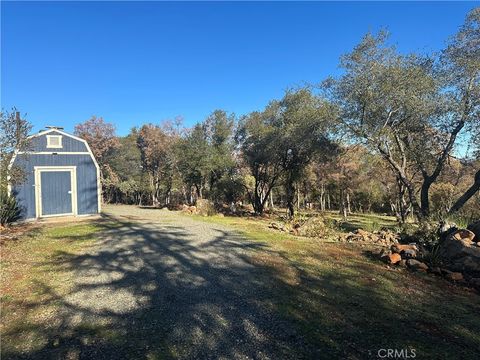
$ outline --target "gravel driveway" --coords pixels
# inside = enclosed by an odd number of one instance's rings
[[[73,290],[63,300],[62,317],[64,333],[57,351],[58,357],[120,359],[127,358],[250,359],[301,358],[306,350],[305,344],[292,325],[281,317],[272,302],[273,283],[265,270],[252,264],[249,254],[263,244],[245,239],[232,230],[218,225],[195,220],[190,217],[165,210],[142,209],[125,206],[112,206],[105,209],[106,216],[114,220],[100,237],[99,245],[92,248],[87,253],[70,260],[65,264],[75,275]]]

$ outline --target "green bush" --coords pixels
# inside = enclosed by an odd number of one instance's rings
[[[0,223],[3,227],[19,219],[20,213],[20,209],[17,202],[15,198],[3,192],[0,192]]]
[[[378,221],[374,219],[372,219],[372,220],[365,224],[364,229],[365,230],[373,233],[374,232],[380,231],[382,227]]]
[[[436,245],[437,245],[440,239],[438,232],[439,226],[438,222],[423,222],[414,227],[405,227],[403,232],[400,235],[403,243],[409,243],[414,242],[428,249],[432,249]]]

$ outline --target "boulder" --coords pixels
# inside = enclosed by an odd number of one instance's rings
[[[269,225],[269,228],[276,229],[274,230],[286,231],[285,226],[282,224],[277,223],[273,222]]]
[[[459,229],[452,233],[450,236],[457,240],[467,240],[471,242],[472,242],[476,235],[471,231],[467,229]]]
[[[397,264],[402,267],[407,267],[407,260],[403,259]]]
[[[462,273],[458,272],[450,272],[445,275],[445,276],[448,280],[457,281],[462,281],[464,278]]]
[[[399,253],[393,253],[387,256],[386,255],[386,260],[387,258],[389,264],[393,265],[399,263],[402,259]]]
[[[393,244],[391,248],[392,251],[400,254],[405,251],[408,250],[414,251],[415,253],[418,251],[418,247],[414,244],[405,244],[407,245],[399,244]]]
[[[412,258],[416,258],[417,257],[417,253],[416,251],[411,249],[408,249],[403,251],[402,250],[401,254],[404,258],[408,259]]]
[[[475,241],[480,242],[480,220],[477,221],[469,225],[468,224],[467,229],[475,234]]]
[[[196,211],[196,207],[194,206],[190,206],[183,204],[181,207],[181,211],[188,214],[194,214]]]
[[[458,240],[459,236],[453,236],[459,234],[455,233],[440,242],[438,254],[449,266],[452,270],[472,273],[480,273],[480,247],[476,246],[468,237]]]
[[[413,259],[408,259],[406,262],[407,266],[411,269],[415,271],[426,271],[428,270],[428,266],[424,263],[420,261]]]
[[[480,259],[475,259],[474,257],[470,256],[465,256],[461,258],[456,260],[452,265],[452,269],[462,271],[480,273]]]

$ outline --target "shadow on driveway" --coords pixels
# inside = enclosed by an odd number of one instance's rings
[[[59,254],[54,264],[75,274],[75,285],[67,296],[59,297],[54,294],[54,289],[45,289],[60,306],[59,325],[38,335],[48,337],[48,345],[37,352],[26,354],[24,358],[105,358],[109,359],[178,357],[187,358],[290,358],[299,356],[298,349],[304,348],[303,341],[287,322],[277,316],[271,302],[271,287],[279,285],[269,280],[267,272],[249,262],[248,251],[260,248],[260,243],[247,241],[234,232],[217,229],[212,225],[197,228],[193,225],[161,224],[150,222],[130,222],[107,216],[101,223],[104,229],[101,243],[88,253],[78,256]],[[10,353],[9,358],[23,358]]]
[[[428,275],[414,274],[394,269],[386,270],[384,265],[359,253],[359,249],[347,245],[312,243],[303,248],[299,239],[294,242],[285,240],[281,248],[292,253],[283,253],[257,241],[249,241],[234,231],[173,214],[160,214],[161,220],[147,220],[129,213],[127,207],[123,217],[106,217],[99,223],[102,228],[99,243],[83,255],[59,254],[47,268],[54,266],[75,275],[75,282],[67,295],[56,294],[55,289],[40,284],[59,310],[51,323],[41,322],[10,330],[4,336],[45,340],[45,346],[33,352],[2,354],[4,359],[159,359],[170,358],[193,359],[375,359],[379,349],[414,349],[419,358],[477,359],[479,351],[480,303],[478,295],[454,288],[444,281]],[[43,302],[19,305],[41,310],[50,304]],[[296,246],[295,252],[288,246]]]

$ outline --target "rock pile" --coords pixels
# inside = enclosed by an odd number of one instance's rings
[[[308,237],[323,237],[328,231],[327,227],[322,217],[311,217],[302,223],[297,221],[289,223],[271,222],[268,227],[272,229],[284,232],[289,232],[297,236]]]
[[[211,201],[203,199],[198,199],[196,203],[196,206],[189,206],[185,204],[180,205],[178,209],[183,212],[189,214],[197,214],[203,216],[211,216],[216,214],[216,211],[214,205]]]
[[[185,204],[182,204],[180,210],[183,212],[189,214],[195,214],[197,213],[197,209],[196,206],[189,206]]]
[[[423,265],[417,264],[420,262],[416,260],[418,253],[418,248],[416,244],[409,244],[405,245],[399,243],[391,245],[390,250],[383,250],[380,254],[380,258],[387,263],[391,265],[399,264],[403,266],[409,265],[415,268],[423,268]]]
[[[464,273],[468,273],[480,277],[480,239],[471,231],[467,229],[461,229],[455,231],[440,242],[439,249],[439,254],[444,262],[450,269]]]
[[[429,272],[434,274],[443,276],[447,279],[453,281],[467,284],[480,289],[480,242],[476,241],[480,239],[471,231],[467,229],[457,229],[449,233],[439,244],[435,255],[432,254],[433,250],[429,253],[425,250],[420,248],[415,244],[393,244],[390,249],[381,251],[379,255],[382,260],[390,265],[400,266],[408,268],[413,271],[424,272]],[[430,266],[424,259],[432,258],[434,255],[441,266]]]
[[[275,230],[284,231],[282,232],[287,232],[288,230],[284,224],[280,223],[272,222],[268,227],[273,229]]]
[[[366,242],[378,245],[383,246],[389,247],[393,245],[398,244],[399,239],[398,235],[392,232],[386,231],[385,230],[374,232],[369,232],[358,228],[355,232],[350,232],[344,236],[343,240],[347,242]]]
[[[306,220],[303,224],[298,223],[292,224],[292,233],[299,236],[311,237],[315,237],[320,238],[325,236],[330,230],[322,217],[317,216],[315,217],[311,217]]]

